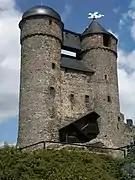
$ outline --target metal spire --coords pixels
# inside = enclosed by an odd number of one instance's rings
[[[93,13],[89,13],[88,16],[89,19],[94,19],[92,20],[97,19],[98,19],[102,17],[104,17],[104,15],[99,13],[100,12],[95,12]]]

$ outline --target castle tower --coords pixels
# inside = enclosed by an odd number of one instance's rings
[[[38,142],[42,140],[56,140],[58,135],[58,122],[57,118],[59,102],[60,84],[60,68],[61,52],[62,34],[63,24],[59,15],[57,12],[50,8],[45,6],[37,6],[32,8],[25,12],[19,25],[21,32],[21,74],[20,97],[20,104],[19,123],[18,144],[20,147],[24,146]]]
[[[113,145],[117,145],[119,140],[117,136],[118,128],[118,124],[120,111],[119,104],[118,82],[117,73],[117,41],[116,37],[112,34],[110,33],[101,26],[95,18],[89,26],[83,33],[81,37],[82,45],[82,52],[83,60],[88,67],[93,69],[95,70],[95,74],[91,77],[91,83],[93,84],[95,92],[95,97],[94,104],[95,110],[101,117],[99,121],[99,125],[100,133],[98,138],[102,139],[106,142],[112,142]]]

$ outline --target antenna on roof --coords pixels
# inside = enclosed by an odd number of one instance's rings
[[[104,17],[104,15],[99,13],[100,12],[95,12],[93,13],[89,13],[88,16],[89,19],[94,19],[92,20],[97,19],[98,19],[102,17]]]

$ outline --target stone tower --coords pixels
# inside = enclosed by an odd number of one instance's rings
[[[21,32],[21,74],[20,97],[20,104],[19,123],[18,144],[20,147],[28,145],[43,140],[56,140],[58,133],[58,124],[57,117],[59,106],[60,98],[60,71],[61,49],[63,24],[59,15],[57,12],[50,8],[45,6],[37,6],[32,8],[25,12],[19,25]]]
[[[89,26],[83,33],[81,37],[82,45],[82,56],[83,60],[85,63],[89,68],[93,68],[95,70],[95,74],[91,77],[91,82],[93,82],[95,97],[94,102],[95,110],[101,117],[98,123],[99,125],[100,133],[98,137],[100,139],[102,139],[106,141],[104,142],[110,141],[114,144],[117,145],[118,136],[117,138],[119,115],[120,115],[119,102],[118,84],[117,71],[117,38],[107,31],[98,23],[96,19],[93,19],[92,23]]]

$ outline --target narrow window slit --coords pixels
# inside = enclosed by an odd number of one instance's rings
[[[109,95],[107,98],[108,102],[111,102],[111,97]]]
[[[50,87],[50,94],[54,99],[55,95],[55,88],[54,87]]]
[[[105,75],[105,80],[107,80],[107,75]]]
[[[86,104],[89,103],[89,96],[87,95],[85,95],[85,102]]]
[[[56,66],[55,63],[52,63],[52,69],[55,69]]]
[[[70,94],[70,100],[73,104],[74,100],[74,94]]]

